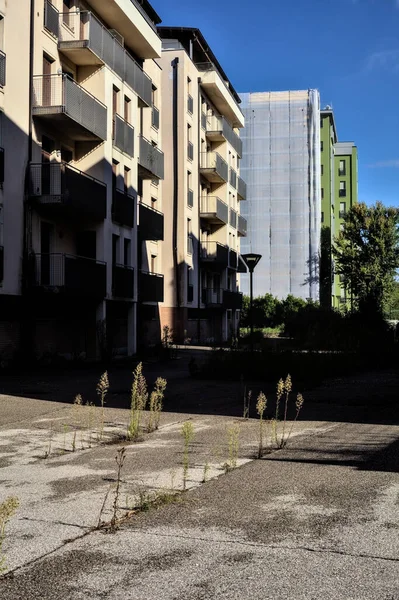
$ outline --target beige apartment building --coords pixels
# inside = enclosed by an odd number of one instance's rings
[[[246,185],[239,175],[242,146],[239,131],[244,125],[244,118],[239,106],[240,100],[227,76],[200,31],[193,28],[157,27],[162,41],[162,136],[165,155],[165,179],[163,185],[165,221],[165,236],[163,246],[163,269],[165,280],[164,301],[161,307],[161,324],[170,328],[175,338],[182,341],[188,338],[192,342],[214,342],[225,341],[236,334],[242,300],[237,283],[238,273],[244,266],[239,254],[240,237],[246,235],[246,221],[240,214],[240,203],[246,197]]]
[[[147,0],[32,0],[29,11],[25,0],[0,0],[0,105],[1,112],[0,189],[0,360],[20,347],[32,348],[36,356],[95,359],[104,354],[133,354],[139,345],[160,338],[159,304],[164,298],[162,262],[164,229],[162,186],[164,167],[162,140],[161,68],[158,59],[161,55],[161,40],[155,28],[161,21]]]

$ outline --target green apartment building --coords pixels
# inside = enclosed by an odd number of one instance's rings
[[[321,251],[320,274],[320,301],[322,305],[337,308],[347,305],[350,295],[349,291],[342,287],[339,276],[334,274],[333,263],[331,248],[334,237],[338,235],[343,225],[343,220],[348,209],[358,201],[358,187],[357,148],[353,142],[339,142],[333,112],[331,108],[327,107],[321,113],[320,131],[321,153]]]

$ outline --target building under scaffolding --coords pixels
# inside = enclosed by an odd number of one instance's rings
[[[241,212],[248,222],[248,237],[241,240],[241,253],[254,252],[263,255],[254,275],[254,296],[270,293],[282,299],[291,293],[296,297],[319,299],[319,259],[321,208],[320,113],[320,99],[318,90],[250,93],[240,94],[246,125],[242,134],[243,144],[242,177],[247,183],[247,202],[243,202]],[[245,294],[249,294],[249,275],[241,275],[241,289]]]

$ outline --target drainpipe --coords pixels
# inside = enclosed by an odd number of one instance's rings
[[[177,57],[172,61],[173,75],[173,233],[173,260],[176,285],[176,303],[178,308],[180,308],[182,303],[180,284],[180,274],[178,260],[178,202],[179,198],[178,177],[179,172],[178,167],[178,81],[178,72],[179,58]]]
[[[201,332],[200,316],[201,296],[201,274],[200,265],[201,243],[201,225],[200,214],[201,192],[201,181],[199,175],[198,180],[198,225],[197,256],[197,262],[198,284],[197,289],[198,291],[197,296],[198,308],[197,331],[198,344],[200,342]],[[199,118],[197,119],[198,127],[198,170],[199,170],[201,155],[200,157],[201,149],[201,125],[202,111],[200,87],[201,78],[198,78],[198,114]]]

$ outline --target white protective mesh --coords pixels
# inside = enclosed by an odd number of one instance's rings
[[[254,297],[268,293],[284,299],[289,293],[299,297],[319,300],[319,262],[321,199],[320,178],[320,100],[318,90],[302,91],[251,93],[240,94],[242,101],[241,107],[245,116],[245,128],[241,135],[243,142],[243,158],[241,164],[241,176],[247,184],[247,200],[240,203],[241,213],[248,221],[248,236],[241,239],[241,253],[255,252],[263,255],[254,273]],[[249,295],[249,275],[241,275],[241,290]]]

